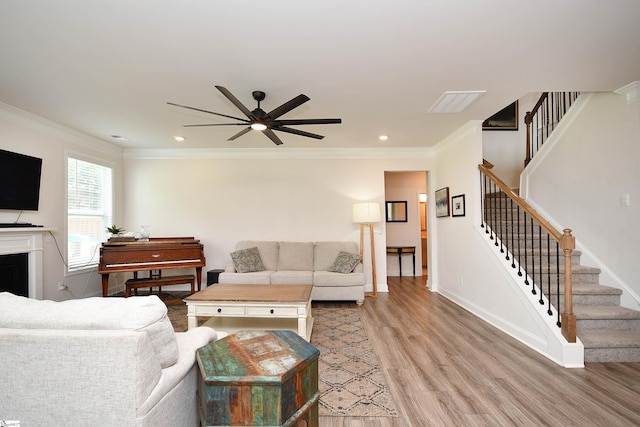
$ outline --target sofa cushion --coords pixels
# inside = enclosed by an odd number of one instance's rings
[[[103,330],[132,330],[146,333],[157,355],[162,369],[175,364],[178,358],[178,349],[174,329],[167,315],[167,306],[156,296],[121,298],[110,298],[96,297],[58,302],[47,300],[38,300],[14,295],[8,292],[0,292],[0,328],[33,329]]]
[[[296,271],[290,270],[288,271],[280,271],[274,272],[271,276],[271,284],[289,284],[312,285],[313,283],[313,271]]]
[[[221,284],[265,284],[267,285],[271,283],[271,275],[275,272],[273,271],[266,270],[261,272],[241,273],[236,273],[224,272],[219,275],[218,282]]]
[[[236,271],[240,273],[244,273],[257,272],[266,270],[257,247],[252,247],[250,248],[238,250],[230,253],[231,258],[234,262]]]
[[[352,253],[359,253],[357,242],[345,241],[341,241],[335,242],[325,241],[323,242],[316,242],[314,246],[314,271],[328,271],[331,266],[341,251]],[[356,266],[355,271],[361,271],[361,264]]]
[[[248,249],[246,248],[257,247],[260,254],[261,259],[266,270],[273,271],[277,270],[278,266],[278,241],[252,241],[246,240],[244,241],[239,241],[236,245],[235,250]]]
[[[330,287],[353,286],[364,286],[365,282],[365,277],[364,273],[354,273],[344,274],[326,271],[316,271],[313,275],[313,283],[314,287]]]
[[[361,261],[362,257],[358,254],[353,254],[345,251],[341,251],[336,258],[333,263],[328,270],[329,272],[333,272],[345,274],[351,273],[354,269],[357,264]]]
[[[312,271],[313,269],[314,246],[312,242],[279,242],[278,271]]]

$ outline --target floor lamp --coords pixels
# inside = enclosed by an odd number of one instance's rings
[[[371,258],[372,270],[372,276],[373,292],[366,296],[377,297],[377,287],[376,272],[375,257],[374,234],[374,229],[373,225],[381,220],[379,203],[370,203],[364,202],[366,203],[355,203],[353,206],[353,223],[360,223],[360,255],[363,256],[364,234],[364,229],[369,227],[370,239]]]

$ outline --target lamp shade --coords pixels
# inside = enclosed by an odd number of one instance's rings
[[[361,203],[355,203],[353,206],[353,223],[373,223],[380,222],[381,218],[379,204],[374,202],[365,202]]]

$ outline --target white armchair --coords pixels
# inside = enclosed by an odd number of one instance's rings
[[[124,298],[91,298],[59,302],[35,300],[0,292],[0,414],[0,419],[20,421],[22,427],[51,425],[68,426],[196,426],[198,422],[196,394],[197,378],[196,350],[217,338],[216,331],[203,326],[183,333],[175,333],[168,317],[166,306],[156,296]]]

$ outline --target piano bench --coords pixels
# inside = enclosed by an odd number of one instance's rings
[[[189,283],[191,287],[191,295],[195,292],[195,275],[178,275],[176,276],[153,277],[147,278],[138,278],[130,279],[125,282],[125,297],[131,296],[131,289],[136,289],[143,287],[149,287],[158,286],[160,294],[162,286],[176,285]]]

